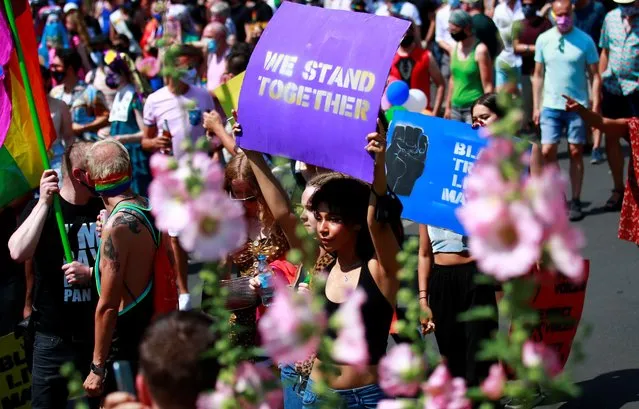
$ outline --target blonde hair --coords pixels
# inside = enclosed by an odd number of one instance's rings
[[[87,154],[87,167],[90,175],[93,180],[105,179],[110,176],[130,171],[131,165],[129,154],[127,150],[122,143],[114,139],[107,139],[95,143],[89,150]]]

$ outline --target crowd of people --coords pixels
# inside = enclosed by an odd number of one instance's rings
[[[328,271],[325,293],[326,313],[333,314],[356,287],[368,296],[361,307],[370,361],[365,369],[339,364],[340,376],[324,373],[319,358],[280,367],[285,409],[321,407],[323,398],[312,388],[321,379],[351,408],[374,408],[385,394],[378,384],[377,364],[386,351],[396,309],[400,267],[396,259],[404,238],[398,199],[387,195],[385,162],[386,136],[382,124],[370,135],[356,135],[376,161],[372,185],[320,167],[298,162],[277,166],[269,155],[238,148],[236,140],[242,129],[234,116],[226,116],[213,90],[246,70],[252,51],[281,2],[277,0],[127,1],[31,0],[38,52],[56,137],[50,151],[52,169],[44,171],[37,190],[0,210],[0,229],[7,245],[0,251],[2,319],[0,336],[12,332],[19,321],[29,318],[26,345],[32,378],[32,408],[65,408],[70,393],[59,368],[71,361],[82,374],[89,407],[126,408],[194,408],[198,393],[214,386],[220,363],[199,358],[217,339],[208,330],[211,318],[198,311],[176,312],[156,319],[153,291],[159,253],[167,255],[177,272],[176,300],[180,310],[196,310],[187,278],[202,265],[182,248],[175,232],[158,230],[150,210],[151,156],[158,153],[181,159],[195,142],[206,137],[208,155],[224,166],[224,190],[244,207],[248,230],[247,243],[227,259],[224,279],[230,291],[234,342],[247,348],[259,345],[257,323],[266,308],[259,303],[256,267],[262,258],[297,291],[309,291],[298,267],[286,261],[287,250],[303,248],[296,229],[300,221],[319,244],[313,272]],[[639,0],[502,0],[498,5],[489,0],[378,0],[306,0],[312,6],[397,17],[412,21],[392,62],[388,81],[401,80],[426,94],[429,114],[485,128],[506,115],[496,93],[502,91],[521,99],[523,116],[518,136],[533,142],[531,172],[539,174],[544,166],[557,166],[557,151],[564,134],[568,142],[571,189],[566,211],[574,222],[584,217],[580,199],[584,176],[584,154],[589,150],[592,165],[608,161],[614,190],[603,206],[610,211],[621,211],[620,238],[638,243],[637,172],[631,165],[625,190],[620,139],[628,140],[633,152],[631,163],[639,159]],[[497,329],[496,321],[457,322],[458,314],[475,306],[496,306],[496,287],[475,284],[479,270],[463,235],[425,224],[419,228],[418,298],[429,318],[422,320],[421,333],[433,332],[452,373],[476,387],[487,375],[491,363],[475,360],[480,343]],[[126,394],[108,394],[117,390],[111,364],[128,360],[137,376],[137,400]],[[58,194],[74,260],[66,263],[53,208],[54,196]],[[297,185],[283,187],[283,175],[293,175]],[[276,366],[264,356],[253,359]]]

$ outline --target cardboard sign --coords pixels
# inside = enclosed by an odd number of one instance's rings
[[[402,202],[404,209],[401,217],[420,223],[451,230],[462,235],[465,231],[455,215],[455,209],[463,203],[463,180],[470,171],[481,149],[486,146],[488,140],[480,136],[478,132],[469,125],[461,122],[448,120],[405,111],[397,111],[389,128],[386,160],[388,184]]]
[[[411,23],[399,19],[302,5],[291,2],[284,2],[266,28],[252,55],[246,71],[239,102],[239,118],[244,134],[237,142],[243,148],[283,156],[345,173],[368,182],[373,180],[373,159],[365,150],[367,134],[375,130],[378,112],[390,65],[399,43]]]
[[[0,338],[0,408],[5,409],[26,409],[31,408],[31,377],[28,368],[24,348],[24,342],[22,338],[16,339],[14,332]]]
[[[219,102],[228,119],[232,117],[232,110],[237,110],[240,93],[244,78],[245,72],[242,73],[234,77],[214,90],[214,94]]]
[[[585,259],[584,264],[585,278],[583,283],[576,284],[564,276],[559,274],[552,276],[554,279],[546,279],[541,282],[537,293],[532,302],[533,306],[540,314],[541,322],[539,326],[533,330],[531,338],[537,342],[542,342],[553,349],[558,353],[560,362],[563,369],[568,359],[581,317],[583,310],[589,273],[589,261]]]

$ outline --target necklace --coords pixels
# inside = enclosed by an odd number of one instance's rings
[[[362,265],[362,262],[363,261],[359,260],[347,266],[344,266],[340,265],[340,269],[343,274],[344,279],[344,283],[349,281],[349,274],[356,268]]]
[[[134,199],[137,197],[134,195],[126,197],[125,197],[118,201],[113,207],[114,210],[117,206],[118,205],[124,201]]]

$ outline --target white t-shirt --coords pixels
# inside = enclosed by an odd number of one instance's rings
[[[398,14],[404,17],[411,19],[417,26],[421,26],[422,22],[417,7],[411,3],[406,1],[401,4]],[[391,14],[388,8],[387,4],[382,2],[378,6],[375,14],[379,16],[390,16]]]
[[[448,27],[451,10],[450,5],[446,4],[440,8],[436,13],[435,22],[435,42],[444,42],[454,46],[456,42],[455,42],[450,34]]]
[[[497,60],[505,63],[512,67],[517,67],[521,66],[522,61],[520,56],[516,55],[514,52],[512,41],[512,30],[514,22],[525,18],[521,9],[521,0],[517,0],[512,10],[506,1],[502,1],[496,6],[493,18],[495,24],[499,31],[504,47],[502,51],[497,58]]]

